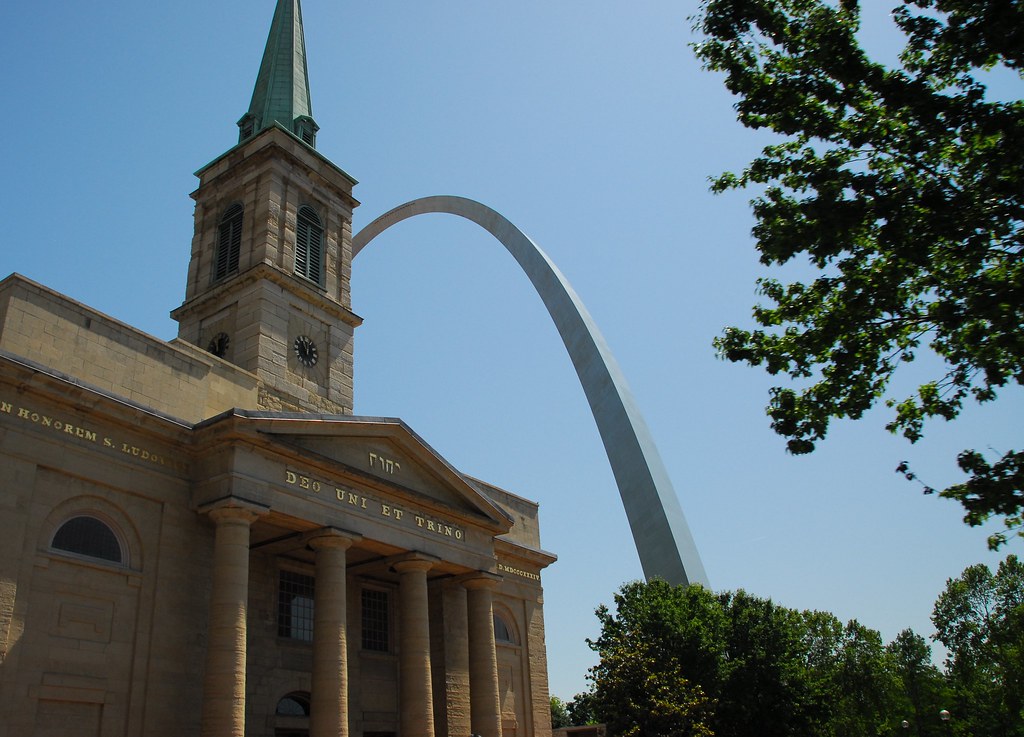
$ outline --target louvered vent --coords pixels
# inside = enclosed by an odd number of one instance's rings
[[[316,134],[319,128],[313,119],[307,116],[299,116],[294,120],[293,129],[296,135],[305,143],[311,147],[315,148],[315,144]]]
[[[321,280],[323,251],[323,228],[316,212],[310,206],[303,206],[298,213],[296,232],[295,273],[319,285]]]
[[[242,205],[234,204],[227,209],[221,219],[218,232],[218,239],[214,275],[214,281],[220,280],[237,271],[239,266],[243,209]]]
[[[257,130],[258,120],[252,113],[246,113],[238,122],[238,126],[240,130],[239,135],[239,143],[251,138]]]

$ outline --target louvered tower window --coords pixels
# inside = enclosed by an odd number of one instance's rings
[[[243,207],[239,204],[234,204],[227,209],[221,219],[218,230],[218,238],[214,274],[214,281],[222,279],[238,270],[239,263],[243,214]]]
[[[301,276],[318,284],[321,282],[323,247],[323,229],[320,219],[315,211],[310,206],[303,206],[298,213],[296,232],[295,272]]]

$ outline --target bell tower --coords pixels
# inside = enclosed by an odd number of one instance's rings
[[[179,324],[179,338],[255,374],[259,380],[260,409],[351,414],[353,405],[353,332],[362,320],[351,311],[351,226],[353,209],[359,204],[351,195],[356,181],[315,150],[318,127],[312,117],[300,0],[278,0],[249,110],[239,121],[239,144],[198,171],[199,188],[191,195],[196,202],[194,232],[184,303],[170,314]]]

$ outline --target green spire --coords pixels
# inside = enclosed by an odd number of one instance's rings
[[[260,69],[249,110],[238,123],[240,130],[239,143],[278,122],[311,146],[315,146],[315,135],[318,128],[312,116],[301,9],[299,0],[278,0]]]

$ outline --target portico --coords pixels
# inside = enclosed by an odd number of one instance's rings
[[[244,735],[254,689],[247,683],[253,649],[309,644],[309,734],[314,737],[393,733],[408,737],[471,733],[487,737],[502,737],[502,718],[493,599],[503,589],[495,541],[513,528],[511,515],[453,469],[400,421],[351,417],[283,418],[276,414],[235,410],[210,420],[199,429],[198,445],[206,449],[199,465],[221,470],[197,490],[192,504],[215,527],[202,727],[202,736]],[[307,580],[311,591],[292,592],[278,575],[277,637],[271,639],[246,629],[260,607],[259,596],[250,590],[255,558],[264,577],[276,569]],[[369,672],[375,685],[369,692],[363,686]],[[367,603],[386,602],[384,614]],[[303,692],[304,679],[297,679],[295,691]]]

